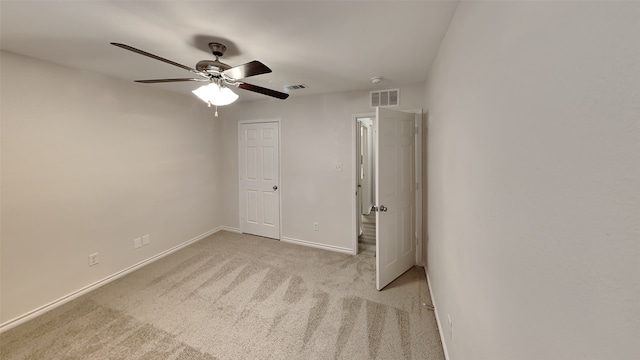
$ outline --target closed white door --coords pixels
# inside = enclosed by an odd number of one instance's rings
[[[240,226],[242,232],[276,239],[280,239],[280,219],[279,182],[279,122],[263,122],[259,123],[239,123],[239,152]]]
[[[377,239],[376,248],[377,289],[380,290],[415,265],[416,257],[415,212],[415,129],[416,123],[415,114],[402,112],[385,108],[377,108],[376,117],[374,121],[374,133],[377,145],[376,162],[376,200],[377,206],[376,219],[377,223],[376,234]]]

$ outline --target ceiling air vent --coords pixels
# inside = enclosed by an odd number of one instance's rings
[[[307,86],[303,84],[298,84],[300,85],[289,85],[284,87],[284,90],[287,91],[297,90],[302,89],[306,89],[307,87]]]
[[[387,89],[389,90],[371,91],[370,94],[370,101],[371,107],[395,107],[399,106],[399,89]]]

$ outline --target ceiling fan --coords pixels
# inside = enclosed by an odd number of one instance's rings
[[[207,82],[216,84],[220,89],[231,86],[284,100],[289,97],[289,94],[247,83],[240,80],[245,78],[272,72],[271,69],[259,61],[255,60],[248,63],[233,67],[219,61],[219,57],[223,56],[226,50],[226,46],[220,43],[214,42],[209,43],[208,46],[216,60],[201,60],[196,64],[195,69],[124,44],[111,42],[112,45],[164,62],[182,68],[201,77],[195,78],[175,78],[163,79],[135,80],[135,82],[144,83],[189,82],[187,81]]]

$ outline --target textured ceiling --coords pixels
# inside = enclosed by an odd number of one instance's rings
[[[380,89],[424,80],[457,5],[457,1],[237,1],[230,2],[214,1],[2,1],[0,5],[0,47],[4,50],[80,69],[88,70],[128,80],[191,76],[187,71],[110,45],[109,42],[121,42],[191,67],[199,60],[213,58],[206,46],[210,41],[220,41],[229,48],[222,61],[234,67],[252,60],[260,60],[272,69],[274,73],[248,78],[247,82],[281,91],[285,85],[305,84],[308,89],[292,91],[292,96],[364,89]],[[172,83],[168,84],[142,84],[138,86],[155,86],[186,93],[200,85],[196,83]],[[265,97],[238,89],[241,101]],[[370,78],[376,76],[385,77],[381,84],[371,85]]]

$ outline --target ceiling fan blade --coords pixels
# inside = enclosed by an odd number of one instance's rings
[[[236,85],[238,87],[242,89],[255,92],[280,99],[284,100],[285,99],[289,97],[289,94],[284,93],[274,90],[262,87],[259,86],[241,82]]]
[[[226,75],[236,80],[252,76],[259,75],[272,72],[272,70],[261,62],[255,60],[248,63],[241,65],[233,67],[222,72]]]
[[[174,78],[172,79],[160,79],[140,80],[134,80],[135,82],[142,83],[158,83],[177,82],[184,82],[191,81],[204,82],[208,82],[209,80],[208,79],[186,78]]]
[[[154,59],[173,65],[194,73],[200,74],[200,72],[192,68],[175,62],[158,56],[130,46],[123,44],[119,43],[111,42],[112,45],[134,52]]]

